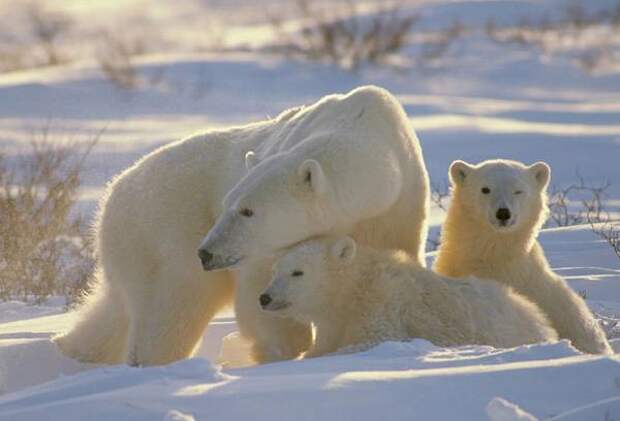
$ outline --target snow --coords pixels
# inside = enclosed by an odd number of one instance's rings
[[[517,406],[499,397],[491,400],[487,406],[486,411],[488,416],[491,421],[536,421],[536,418],[531,415],[532,414],[527,413]]]
[[[559,45],[546,52],[489,41],[483,27],[490,17],[499,25],[515,24],[523,16],[557,15],[571,0],[447,1],[408,2],[405,8],[422,13],[421,28],[433,30],[458,18],[470,29],[436,62],[400,69],[364,67],[354,74],[328,64],[292,60],[249,49],[276,41],[251,1],[210,2],[211,18],[230,17],[226,52],[181,47],[204,21],[199,2],[184,0],[171,7],[168,2],[93,2],[95,9],[84,8],[84,3],[73,0],[54,3],[83,21],[95,16],[102,22],[128,22],[137,11],[154,20],[164,38],[178,36],[179,40],[135,61],[144,84],[134,92],[114,87],[100,72],[90,56],[69,65],[0,74],[0,152],[12,160],[26,153],[30,140],[45,130],[52,142],[87,142],[99,134],[99,141],[88,160],[79,206],[81,211],[91,215],[108,179],[160,144],[203,130],[239,124],[275,115],[285,108],[313,101],[323,95],[371,83],[387,87],[401,100],[419,137],[433,184],[446,183],[449,163],[456,158],[474,162],[497,157],[533,162],[543,159],[552,166],[552,185],[563,186],[576,182],[576,170],[590,183],[610,182],[605,204],[610,211],[620,211],[620,70],[616,64],[597,74],[585,74],[574,61],[588,47]],[[178,420],[227,419],[318,419],[333,420],[490,419],[494,421],[544,419],[579,420],[620,419],[620,360],[618,355],[603,357],[580,354],[565,341],[506,349],[478,346],[442,348],[418,339],[403,343],[387,342],[365,352],[253,366],[229,310],[210,324],[195,358],[162,367],[134,368],[123,366],[104,367],[79,363],[63,356],[49,339],[70,325],[75,314],[65,311],[63,298],[54,298],[37,307],[16,301],[0,303],[0,420],[77,419]],[[620,350],[620,262],[609,246],[586,225],[547,229],[539,237],[553,268],[581,293],[604,326],[616,350]],[[284,11],[286,31],[297,31],[301,24],[279,0],[268,0],[263,8]],[[583,3],[591,12],[612,7],[618,2],[608,0]],[[434,237],[445,214],[435,206],[430,217]],[[377,2],[359,2],[360,10],[370,15],[377,10]],[[403,55],[416,51],[416,36],[412,38]],[[620,40],[613,38],[607,41],[617,50]],[[0,16],[11,15],[6,7]]]
[[[17,320],[24,320],[60,313],[65,302],[64,297],[50,297],[44,304],[38,305],[30,305],[22,301],[11,300],[1,304],[0,323],[5,323]]]
[[[0,420],[35,420],[50,412],[62,419],[79,419],[94,414],[100,419],[122,418],[132,420],[192,417],[196,419],[374,419],[384,417],[393,420],[428,419],[481,419],[486,415],[493,420],[530,420],[525,413],[540,418],[576,419],[604,419],[605,413],[620,415],[620,357],[584,356],[566,341],[504,349],[474,345],[443,349],[419,338],[408,342],[387,342],[365,352],[335,355],[322,358],[248,366],[247,345],[237,336],[234,318],[220,317],[209,326],[196,358],[161,367],[135,368],[125,366],[101,367],[79,363],[62,355],[48,338],[71,322],[73,312],[54,315],[0,324],[0,391],[9,392],[0,398]],[[569,280],[572,287],[585,287],[591,307],[605,309],[616,319],[620,318],[620,296],[606,292],[620,277],[619,270],[610,270],[602,282],[591,269],[588,256],[597,256],[593,264],[617,268],[614,254],[585,226],[548,230],[542,233],[541,240],[556,271],[573,270],[574,274]],[[614,340],[613,347],[620,348],[620,340]],[[580,260],[588,263],[583,266],[576,265]],[[570,268],[563,266],[572,261]]]
[[[381,417],[397,420],[411,419],[416,414],[431,414],[438,419],[481,419],[489,402],[498,395],[505,396],[529,412],[541,417],[548,417],[617,396],[619,367],[617,357],[596,357],[580,355],[566,343],[521,347],[493,356],[495,351],[478,347],[447,350],[435,347],[425,341],[415,340],[410,343],[387,343],[364,353],[293,362],[275,363],[251,368],[222,370],[200,357],[162,367],[134,368],[123,366],[99,368],[63,378],[9,395],[0,401],[0,418],[16,420],[37,419],[47,413],[63,419],[79,419],[88,413],[104,419],[154,419],[175,410],[202,419],[374,419]]]

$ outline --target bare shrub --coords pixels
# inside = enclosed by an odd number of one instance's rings
[[[84,290],[94,267],[92,249],[83,218],[74,212],[83,164],[95,142],[91,142],[87,147],[67,146],[60,147],[50,144],[44,135],[43,140],[33,141],[29,156],[19,159],[12,165],[8,164],[5,157],[0,156],[0,299],[6,300],[15,298],[30,302],[40,303],[47,297],[54,294],[65,295],[69,304]]]
[[[120,32],[115,32],[108,30],[100,32],[97,59],[100,69],[108,80],[119,89],[126,90],[132,90],[144,87],[152,87],[162,84],[164,77],[164,72],[162,68],[148,76],[141,74],[135,60],[136,56],[142,55],[149,51],[149,44],[146,38],[138,35],[133,36]],[[151,36],[148,41],[157,42],[157,40]]]
[[[605,194],[611,185],[608,181],[598,185],[587,184],[582,176],[577,172],[578,182],[561,189],[554,188],[549,200],[550,220],[556,226],[567,226],[583,224],[589,224],[593,232],[608,243],[616,255],[620,258],[620,221],[612,218],[604,205]]]
[[[448,208],[447,202],[450,196],[449,184],[445,181],[441,183],[431,183],[431,193],[430,198],[432,203],[433,203],[440,209],[445,212],[447,212]],[[433,251],[437,250],[441,242],[441,227],[437,233],[438,234],[432,235],[430,232],[427,241],[427,251]]]
[[[620,332],[618,324],[619,320],[617,320],[615,315],[605,315],[600,312],[595,313],[595,314],[600,326],[601,326],[605,333],[608,339],[614,339],[620,337]],[[620,388],[620,378],[614,380],[615,386]]]
[[[109,31],[103,31],[100,37],[100,46],[97,58],[100,68],[109,81],[119,88],[126,89],[133,89],[138,88],[141,84],[141,79],[138,71],[133,61],[134,56],[144,53],[146,49],[145,44],[142,40],[119,35]]]
[[[597,223],[591,222],[592,229],[598,236],[606,241],[612,249],[616,255],[620,258],[620,222],[616,221],[612,222]]]
[[[547,225],[554,225],[559,227],[575,225],[587,223],[590,218],[600,218],[604,211],[603,205],[603,201],[606,190],[610,187],[609,181],[599,185],[594,185],[588,184],[578,171],[576,175],[578,181],[563,188],[552,187],[549,199],[550,220]]]
[[[440,31],[435,34],[433,42],[427,42],[422,45],[421,54],[420,58],[425,62],[431,60],[435,60],[441,57],[446,53],[453,42],[465,33],[466,29],[459,21],[453,21],[448,27]]]
[[[39,2],[25,2],[17,9],[15,29],[0,28],[0,34],[4,42],[0,49],[0,72],[12,71],[35,67],[65,63],[68,59],[59,46],[61,39],[69,33],[73,25],[69,17],[64,13],[51,11]]]
[[[121,16],[119,22],[105,25],[100,27],[80,26],[81,22],[73,21],[68,14],[52,9],[51,2],[36,1],[23,3],[16,8],[16,22],[11,29],[0,27],[0,72],[4,72],[29,68],[66,63],[72,60],[95,57],[103,71],[115,85],[124,88],[133,88],[140,84],[141,80],[136,69],[133,58],[150,50],[164,50],[176,44],[168,43],[159,35],[158,29],[148,17],[141,15],[134,15]]]
[[[20,50],[8,49],[0,50],[0,72],[9,72],[22,69],[28,66],[25,64],[24,55]]]
[[[448,183],[444,181],[443,183],[431,183],[431,200],[437,207],[447,213],[448,208],[447,201],[450,196],[450,191]]]
[[[69,31],[73,24],[71,20],[66,14],[59,12],[53,12],[45,8],[42,3],[33,2],[26,5],[24,12],[27,24],[29,28],[30,34],[43,53],[44,57],[43,65],[53,65],[63,63],[68,59],[59,51],[58,44],[58,40]]]
[[[486,32],[490,39],[498,43],[508,43],[535,48],[546,54],[552,54],[557,50],[569,52],[575,55],[578,66],[588,73],[595,73],[601,68],[614,64],[618,61],[612,41],[620,32],[620,2],[613,8],[590,14],[582,4],[575,2],[566,6],[561,12],[559,18],[551,20],[547,15],[538,18],[522,17],[516,25],[509,27],[498,27],[493,20],[487,21]]]
[[[374,63],[381,62],[402,48],[411,29],[418,20],[418,16],[413,14],[403,14],[398,5],[384,9],[372,17],[363,17],[354,2],[346,2],[345,10],[338,13],[330,10],[330,17],[324,11],[311,5],[310,0],[296,0],[297,13],[305,25],[298,36],[291,36],[283,30],[281,18],[271,16],[271,24],[280,39],[285,41],[276,50],[282,51],[288,55],[305,57],[314,60],[324,60],[348,69],[357,69],[363,62]]]
[[[608,212],[597,211],[587,211],[587,221],[590,225],[593,232],[602,239],[605,240],[612,249],[618,258],[620,258],[620,220],[614,219],[611,218]]]
[[[599,48],[583,51],[578,56],[578,64],[583,70],[589,74],[595,74],[601,69],[611,67],[620,61],[620,57],[616,53],[613,48],[609,43],[604,43]]]

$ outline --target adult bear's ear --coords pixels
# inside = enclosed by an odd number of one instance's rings
[[[545,189],[548,185],[550,181],[551,174],[551,170],[549,165],[544,162],[540,161],[535,163],[528,167],[528,171],[533,175],[538,185],[541,189]]]
[[[319,162],[313,159],[307,159],[298,167],[297,174],[303,184],[312,191],[317,194],[323,194],[327,189],[327,179]]]
[[[463,183],[470,173],[474,168],[473,166],[464,161],[456,160],[450,165],[449,172],[449,176],[451,183],[455,186]]]
[[[330,250],[332,259],[348,264],[355,258],[357,250],[357,245],[354,239],[350,237],[346,236],[341,238],[340,238],[333,243]]]
[[[246,168],[248,171],[252,169],[258,163],[258,159],[254,151],[248,151],[245,155],[245,164]]]

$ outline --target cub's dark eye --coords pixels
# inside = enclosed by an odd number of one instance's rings
[[[487,187],[483,187],[481,190],[482,193],[484,194],[488,194],[490,193],[490,189]]]
[[[255,214],[254,213],[251,209],[245,208],[239,211],[240,214],[245,217],[251,217]]]
[[[519,195],[523,193],[523,192],[522,190],[518,190],[514,192],[515,195]]]
[[[304,273],[303,271],[299,270],[294,270],[291,275],[291,276],[296,277],[302,276]]]

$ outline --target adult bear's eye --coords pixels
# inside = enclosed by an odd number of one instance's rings
[[[487,187],[483,187],[481,190],[482,193],[484,194],[488,194],[490,193],[490,189]]]
[[[296,277],[302,276],[304,273],[303,271],[299,270],[294,270],[291,275],[291,276]]]
[[[517,190],[513,193],[516,195],[519,195],[523,193],[523,191],[521,190]]]
[[[239,211],[240,214],[245,217],[251,217],[255,214],[254,213],[251,209],[247,208],[245,208]]]

